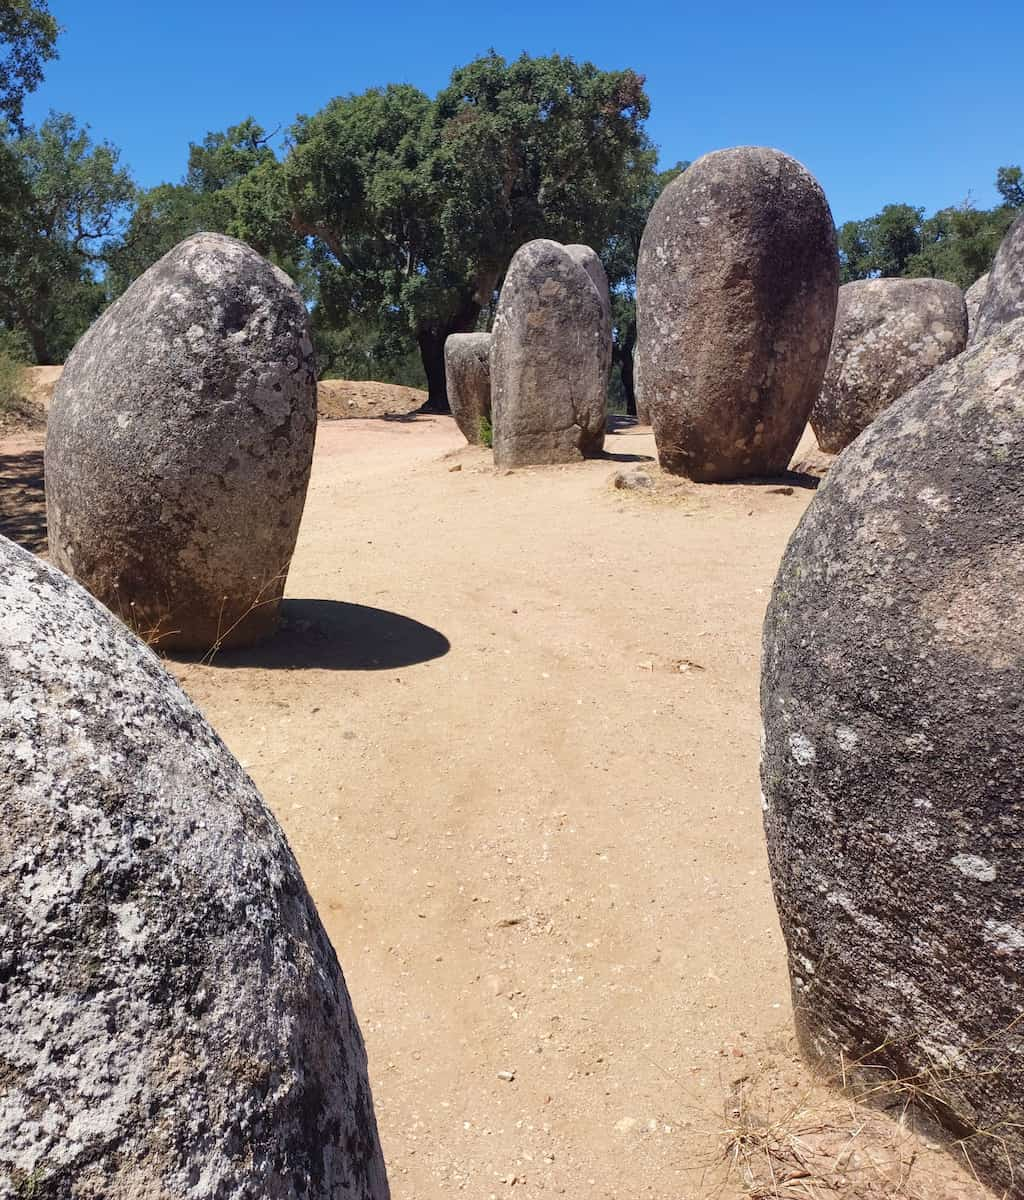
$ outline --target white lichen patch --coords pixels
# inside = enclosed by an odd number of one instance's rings
[[[789,735],[788,743],[791,755],[799,766],[808,766],[816,762],[817,754],[813,743],[804,733],[796,732]]]
[[[997,873],[995,866],[986,859],[979,856],[967,854],[960,854],[955,856],[950,860],[962,874],[983,882],[991,882],[996,879]]]
[[[985,924],[984,933],[985,940],[994,946],[999,953],[1006,954],[1016,953],[1024,949],[1024,930],[1018,925],[988,919]]]
[[[859,736],[855,730],[848,726],[840,725],[835,729],[835,737],[840,749],[846,752],[852,751],[857,745],[859,740]]]

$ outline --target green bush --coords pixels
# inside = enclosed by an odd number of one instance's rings
[[[493,431],[490,419],[485,415],[481,415],[479,419],[479,435],[481,444],[489,448],[492,448],[493,438]]]
[[[27,360],[27,348],[20,334],[7,330],[0,329],[0,418],[12,415],[25,415],[30,407],[25,397],[25,367]]]

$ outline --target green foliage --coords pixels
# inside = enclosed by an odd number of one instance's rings
[[[998,169],[996,186],[1004,202],[989,210],[974,209],[969,203],[944,209],[925,219],[923,209],[901,204],[889,205],[873,217],[845,223],[838,232],[842,282],[875,277],[935,277],[950,281],[965,289],[989,269],[1001,241],[1020,207],[1024,207],[1024,190],[1021,167],[1011,166]]]
[[[28,356],[28,348],[22,336],[14,331],[0,329],[0,418],[13,413],[20,413],[24,407],[24,370]]]
[[[1024,179],[1022,179],[1022,170],[1020,166],[999,167],[997,174],[996,187],[1003,199],[1004,204],[1011,208],[1016,209],[1024,208]]]
[[[879,276],[886,277],[904,275],[909,261],[921,248],[920,226],[925,210],[902,204],[889,204],[879,214],[865,220],[845,223],[838,232],[838,241],[842,266],[842,282]]]
[[[60,28],[49,10],[47,0],[0,0],[0,116],[18,130],[22,129],[22,109],[25,96],[36,89],[42,79],[43,64],[56,57],[55,44]]]
[[[478,428],[480,444],[488,448],[492,448],[493,444],[493,429],[491,421],[486,415],[482,414],[479,416]]]
[[[386,313],[397,313],[419,347],[433,402],[444,403],[443,344],[449,333],[473,330],[519,244],[540,236],[604,246],[623,218],[632,190],[631,176],[652,172],[652,153],[642,126],[649,109],[642,78],[631,71],[608,72],[558,56],[507,61],[493,52],[453,72],[451,82],[433,101],[410,85],[395,85],[333,100],[320,113],[298,119],[284,172],[294,228],[318,246],[322,315],[339,328],[356,316],[373,323]]]
[[[22,331],[28,338],[37,363],[60,362],[105,303],[105,292],[97,277],[106,249],[135,192],[132,180],[118,164],[118,152],[107,143],[98,144],[67,114],[51,114],[38,130],[26,129],[17,134],[7,127],[0,145],[0,325],[6,329]]]
[[[264,130],[250,117],[221,133],[208,133],[202,144],[190,144],[187,175],[181,184],[164,183],[140,194],[122,238],[109,251],[108,289],[113,296],[120,294],[134,279],[186,237],[202,232],[224,233],[242,237],[301,281],[303,252],[302,240],[291,230],[281,170]]]

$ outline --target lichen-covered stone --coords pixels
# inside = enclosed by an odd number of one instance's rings
[[[247,775],[150,650],[67,576],[0,538],[0,796],[0,996],[0,1196],[31,1195],[39,1200],[243,1197],[382,1200],[388,1195],[361,1039],[340,968],[283,834]]]
[[[941,364],[963,351],[967,340],[967,315],[963,293],[955,284],[930,278],[888,278],[851,282],[840,287],[831,350],[820,394],[809,418],[822,449],[835,455],[852,442],[882,411]]]
[[[989,273],[985,273],[976,280],[966,291],[964,295],[968,326],[968,341],[973,341],[976,333],[978,312],[986,293],[989,279]]]
[[[273,631],[303,508],[315,436],[315,373],[307,310],[296,287],[284,274],[238,240],[203,233],[182,242],[147,271],[99,319],[73,349],[50,409],[46,454],[46,482],[49,541],[53,560],[144,636],[162,647],[205,651],[221,644],[247,644]]]
[[[559,243],[544,239],[528,242],[515,253],[502,288],[492,333],[491,369],[493,442],[495,464],[505,466],[572,462],[599,454],[603,448],[606,417],[607,376],[603,343],[604,315],[599,295],[589,275]]]
[[[800,437],[819,389],[829,349],[838,285],[838,261],[832,216],[820,185],[802,165],[777,150],[742,146],[705,155],[669,184],[655,204],[643,235],[637,273],[638,363],[661,464],[665,470],[703,482],[784,473]]]
[[[874,1081],[913,1079],[908,1096],[935,1097],[937,1114],[956,1136],[966,1136],[969,1159],[989,1180],[1023,1195],[1024,1137],[1019,1105],[1024,1089],[1024,854],[1024,755],[1020,754],[1024,691],[1024,536],[1021,521],[1021,464],[1024,460],[1024,319],[1019,319],[938,369],[883,413],[835,462],[788,546],[775,584],[765,626],[762,684],[764,817],[775,896],[788,948],[796,1020],[804,1049],[832,1072],[860,1062]]]
[[[989,283],[978,311],[974,340],[986,337],[1003,325],[1024,315],[1024,212],[1014,222],[1002,241],[989,274]]]
[[[601,347],[604,358],[604,371],[606,379],[610,371],[612,358],[612,315],[610,291],[606,272],[598,254],[589,246],[582,244],[567,244],[565,250],[575,262],[585,270],[593,283],[601,303],[602,309]]]
[[[470,444],[482,444],[484,422],[490,423],[491,413],[490,353],[491,335],[486,333],[450,334],[445,343],[445,364],[447,392],[452,413],[457,425]]]

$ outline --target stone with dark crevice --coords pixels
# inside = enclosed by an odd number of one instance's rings
[[[928,278],[888,278],[850,282],[840,288],[832,345],[820,393],[809,418],[822,450],[836,455],[850,444],[881,412],[941,364],[963,351],[967,341],[968,321],[964,295],[954,283]]]
[[[494,461],[498,467],[567,463],[599,455],[603,449],[607,401],[607,369],[604,342],[605,316],[599,293],[587,271],[558,242],[542,239],[527,243],[515,253],[503,285],[493,327],[490,357]]]
[[[134,1200],[149,1197],[387,1200],[388,1188],[376,1127],[364,1047],[338,961],[281,830],[246,773],[151,651],[83,589],[59,571],[0,537],[0,880],[0,1195],[52,1200]]]
[[[1024,710],[1024,549],[1021,472],[1024,455],[1024,317],[1004,326],[937,370],[888,408],[836,460],[785,551],[766,618],[762,660],[763,804],[771,874],[788,953],[796,1021],[804,1050],[835,1078],[857,1066],[883,1097],[917,1098],[938,1116],[985,1180],[1019,1198],[1024,1148],[1019,1102],[1024,1090],[1024,856],[1024,758],[1020,751]]]
[[[565,249],[575,262],[585,270],[594,285],[601,303],[602,313],[601,348],[606,379],[610,371],[613,347],[612,342],[612,315],[610,291],[606,272],[599,256],[591,247],[583,244],[566,244]]]
[[[986,293],[989,279],[989,273],[984,273],[965,291],[964,296],[968,325],[968,342],[973,341],[976,336],[978,313]]]
[[[203,651],[255,642],[273,632],[307,491],[316,426],[316,384],[308,315],[300,293],[288,277],[239,240],[202,233],[179,244],[141,276],[91,327],[69,357],[50,408],[46,453],[46,485],[50,548],[55,563],[82,583],[136,631],[162,649]]]
[[[822,379],[829,348],[838,286],[838,262],[833,220],[822,189],[805,167],[780,151],[758,147],[741,147],[707,154],[669,184],[655,204],[643,235],[637,271],[638,367],[644,405],[649,414],[663,469],[703,482],[783,474],[800,439]]]

